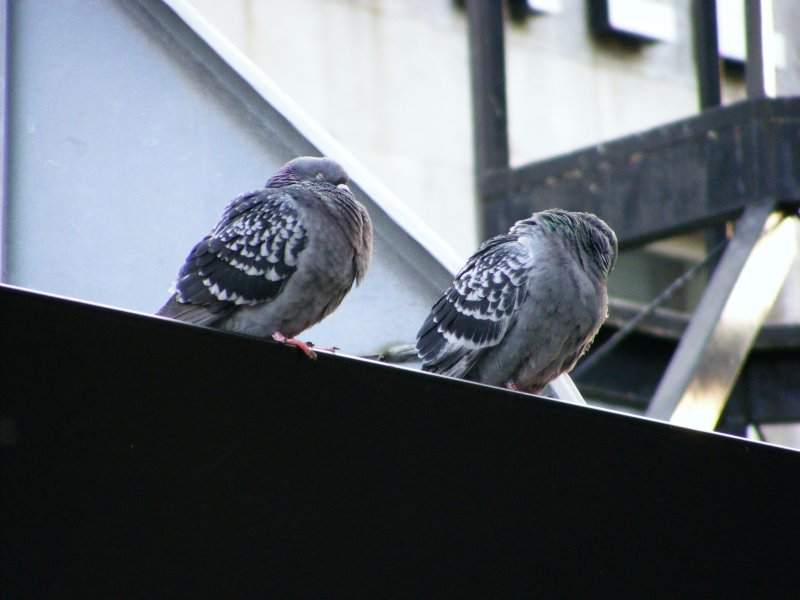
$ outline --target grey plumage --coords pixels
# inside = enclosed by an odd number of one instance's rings
[[[417,336],[417,350],[426,371],[537,393],[560,374],[571,370],[580,356],[586,351],[607,315],[607,279],[616,261],[617,241],[614,232],[596,215],[552,209],[537,213],[515,224],[508,233],[486,241],[459,272],[454,282],[434,305]]]
[[[347,188],[348,176],[339,164],[329,158],[299,157],[287,163],[259,190],[241,195],[230,202],[214,229],[194,246],[180,270],[170,298],[157,314],[192,323],[268,337],[278,332],[291,338],[321,320],[337,308],[354,283],[361,283],[366,273],[372,253],[372,225],[367,212]]]

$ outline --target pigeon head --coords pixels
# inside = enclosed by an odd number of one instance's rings
[[[584,255],[589,257],[602,275],[607,278],[615,265],[618,249],[617,239],[613,230],[601,219],[594,214],[581,212],[572,212],[561,209],[549,209],[538,213],[534,213],[530,218],[518,222],[516,226],[544,226],[547,230],[556,232],[560,235],[566,235],[567,239],[573,240],[577,249]]]
[[[266,187],[273,188],[304,182],[325,182],[335,186],[348,184],[349,177],[343,167],[335,161],[326,157],[297,157],[284,165],[266,182]]]
[[[617,238],[613,230],[601,219],[595,215],[590,213],[578,213],[582,218],[587,240],[585,247],[593,256],[603,271],[607,278],[613,269],[616,261],[618,250],[618,245]]]

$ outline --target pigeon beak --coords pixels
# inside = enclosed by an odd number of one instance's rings
[[[337,188],[342,189],[348,192],[352,193],[347,184],[343,183],[337,185]]]

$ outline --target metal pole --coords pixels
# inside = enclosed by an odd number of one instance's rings
[[[779,248],[759,241],[774,205],[771,201],[748,206],[738,223],[736,233],[730,242],[675,352],[647,411],[649,417],[666,420],[676,417],[686,424],[687,406],[703,404],[703,428],[713,428],[752,344],[781,288],[796,252],[796,247]],[[774,232],[763,237],[775,237]],[[675,411],[680,406],[680,417]]]
[[[719,56],[716,5],[715,0],[692,0],[691,11],[693,34],[693,50],[700,107],[701,111],[721,105],[720,61]],[[705,244],[707,252],[716,247],[725,240],[725,225],[709,228],[705,233]],[[716,266],[716,259],[710,265],[709,271],[713,272]]]
[[[721,105],[720,67],[716,15],[716,5],[715,0],[692,0],[691,9],[693,33],[693,47],[700,106],[701,110]]]
[[[773,230],[764,234],[752,251],[711,335],[706,350],[700,359],[694,376],[670,418],[671,423],[710,431],[715,428],[756,337],[779,294],[798,254],[797,219],[787,218]]]
[[[762,98],[766,96],[764,63],[763,30],[761,4],[762,0],[745,0],[746,42],[746,51],[745,82],[748,99]]]
[[[466,0],[468,19],[474,134],[474,156],[478,193],[481,197],[481,178],[489,171],[509,168],[508,130],[506,98],[503,23],[503,3],[498,0]]]

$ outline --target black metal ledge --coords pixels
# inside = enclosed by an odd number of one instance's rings
[[[612,224],[623,247],[632,247],[657,239],[737,218],[747,204],[767,198],[786,203],[796,210],[800,199],[800,98],[750,100],[729,106],[710,109],[696,116],[607,143],[515,169],[487,172],[480,182],[487,236],[505,232],[510,224],[537,211],[556,206],[567,209],[594,212]]]
[[[703,434],[644,419],[537,398],[356,359],[324,354],[314,363],[293,349],[273,343],[0,286],[0,348],[2,352],[2,588],[4,597],[424,597],[497,597],[644,594],[657,597],[720,595],[771,597],[796,583],[796,492],[800,477],[800,453],[716,434]]]

